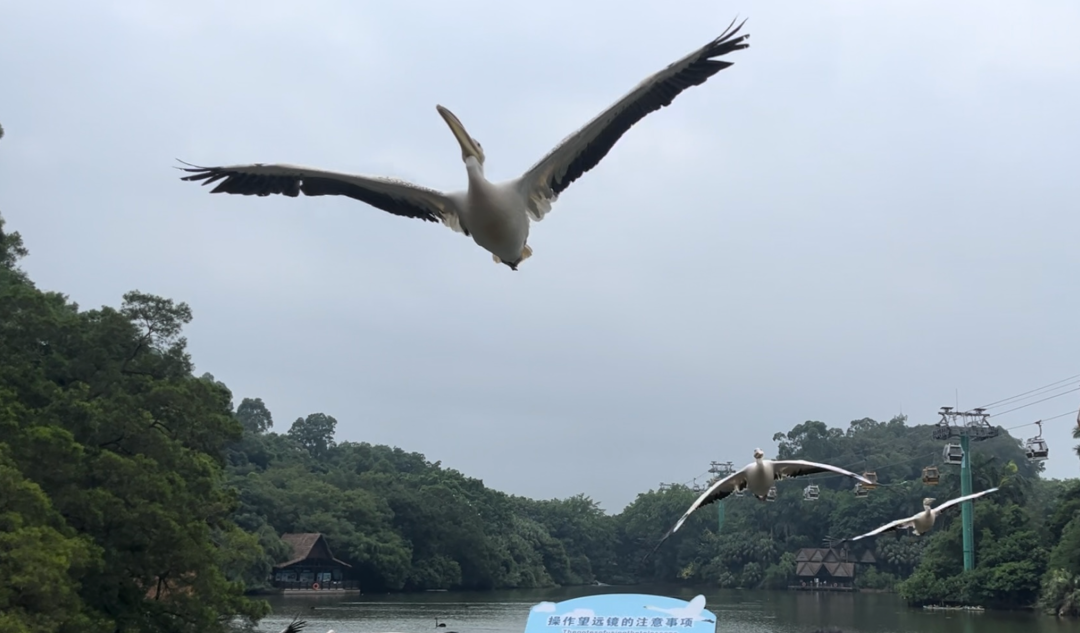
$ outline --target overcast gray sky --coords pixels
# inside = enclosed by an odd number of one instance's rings
[[[370,2],[269,0],[224,3],[195,1],[2,2],[0,211],[32,251],[24,265],[40,287],[63,291],[85,308],[117,304],[133,288],[188,302],[196,315],[186,334],[199,372],[210,371],[241,397],[263,397],[282,432],[299,416],[322,411],[338,418],[338,439],[399,445],[514,493],[544,498],[586,492],[613,512],[659,482],[687,482],[715,459],[746,463],[756,445],[774,451],[771,435],[810,418],[845,428],[851,419],[908,414],[912,423],[934,423],[941,405],[978,406],[1080,373],[1077,283],[1080,113],[1080,5],[1073,0],[1035,2],[629,2]],[[174,157],[204,165],[277,161],[404,178],[447,190],[465,186],[460,150],[434,106],[449,106],[485,148],[489,178],[512,178],[642,79],[719,34],[737,14],[748,19],[751,47],[730,57],[735,64],[634,127],[599,166],[570,187],[529,237],[535,253],[516,274],[446,227],[388,215],[351,199],[226,196],[178,179]],[[1047,423],[1051,477],[1077,476],[1071,414]],[[999,417],[1009,427],[1077,409],[1078,391]]]

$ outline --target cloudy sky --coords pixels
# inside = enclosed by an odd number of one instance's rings
[[[322,411],[338,418],[338,439],[391,444],[422,453],[508,492],[546,498],[585,492],[613,512],[659,482],[686,482],[717,460],[747,463],[755,446],[773,450],[772,435],[810,418],[845,428],[851,419],[907,414],[913,424],[935,422],[940,405],[975,407],[1080,374],[1079,215],[1080,5],[1072,0],[1036,2],[681,2],[370,2],[269,0],[224,2],[3,2],[1,28],[0,211],[32,251],[24,265],[41,287],[66,292],[82,306],[117,305],[126,290],[139,289],[190,303],[196,317],[187,332],[197,366],[229,384],[237,398],[262,396],[283,432],[296,417]],[[434,106],[449,106],[484,145],[491,179],[511,178],[646,76],[718,35],[736,15],[746,17],[751,47],[731,57],[737,63],[633,128],[598,167],[571,186],[529,237],[535,254],[515,274],[466,238],[441,226],[393,216],[348,199],[220,196],[178,178],[174,158],[209,165],[277,161],[404,178],[446,190],[465,186],[460,150]],[[1006,427],[1066,413],[1046,424],[1052,477],[1078,475],[1070,434],[1080,398],[1076,391],[1007,414],[1008,404],[990,409]]]

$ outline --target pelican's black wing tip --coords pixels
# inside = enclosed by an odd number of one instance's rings
[[[729,25],[716,40],[717,43],[725,41],[735,36],[743,27],[749,18],[744,18],[737,25],[735,24],[739,17],[737,14],[736,16]],[[744,40],[749,38],[749,34],[744,34],[739,40]],[[744,47],[750,45],[746,44]]]
[[[745,19],[733,28],[729,24],[729,27],[704,47],[702,58],[711,59],[725,55],[737,51],[749,48],[748,38],[751,36],[747,33],[742,35],[736,36],[747,20]],[[729,62],[725,67],[734,64]]]
[[[198,171],[210,169],[210,168],[189,163],[181,159],[177,158],[175,160],[183,165],[188,167],[184,167],[174,166],[174,168],[189,172],[194,171]]]
[[[176,160],[184,166],[173,166],[174,168],[192,175],[180,176],[181,180],[190,181],[202,180],[208,178],[217,172],[218,168],[200,166],[192,164],[177,158]]]
[[[307,625],[306,620],[299,620],[300,614],[298,613],[294,618],[292,622],[281,632],[284,633],[300,633]]]

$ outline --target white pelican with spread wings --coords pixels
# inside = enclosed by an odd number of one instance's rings
[[[527,241],[531,222],[543,220],[562,191],[588,171],[595,167],[632,126],[649,114],[668,105],[687,88],[701,84],[733,63],[715,59],[748,47],[747,35],[736,36],[744,22],[651,76],[566,139],[520,177],[502,182],[490,182],[484,177],[485,153],[480,143],[468,133],[459,119],[447,107],[435,106],[459,143],[469,182],[465,191],[445,193],[395,179],[352,174],[287,164],[273,163],[204,167],[185,163],[183,180],[217,184],[211,192],[263,196],[278,194],[292,197],[334,195],[348,196],[395,215],[442,223],[453,230],[470,237],[496,260],[514,270],[533,253]]]
[[[754,461],[737,471],[715,482],[696,499],[690,507],[667,532],[643,560],[647,559],[673,534],[684,524],[691,514],[703,506],[723,499],[739,490],[748,490],[761,501],[765,502],[769,490],[778,480],[822,473],[834,473],[852,478],[863,484],[874,485],[871,481],[860,475],[832,465],[802,460],[770,460],[764,458],[764,453],[760,448],[756,448],[753,453]]]

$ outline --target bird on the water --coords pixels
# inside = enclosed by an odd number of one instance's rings
[[[921,536],[931,530],[941,512],[966,501],[975,499],[998,490],[1000,488],[995,487],[973,494],[959,497],[946,502],[936,507],[931,507],[936,498],[924,498],[923,503],[923,510],[914,515],[888,523],[870,532],[843,541],[856,541],[868,537],[877,535],[885,532],[903,529],[911,529],[914,535]]]
[[[715,482],[700,495],[643,560],[647,559],[673,534],[682,526],[692,513],[701,507],[721,500],[739,490],[749,490],[760,502],[765,502],[770,489],[777,480],[827,472],[831,472],[852,478],[866,485],[874,485],[871,481],[860,475],[832,465],[802,460],[769,460],[764,458],[764,453],[760,448],[756,448],[753,454],[755,460],[741,469]]]
[[[635,123],[670,103],[689,87],[705,83],[710,77],[734,63],[716,59],[749,46],[746,34],[736,37],[745,20],[733,29],[729,26],[720,36],[643,80],[636,87],[558,145],[520,177],[494,183],[485,178],[485,151],[479,142],[469,134],[457,116],[440,104],[435,107],[458,141],[467,174],[467,189],[446,193],[396,179],[361,175],[281,163],[261,163],[206,167],[185,163],[183,180],[217,184],[211,192],[263,196],[275,194],[296,197],[301,193],[310,196],[339,195],[359,200],[391,214],[444,224],[454,231],[462,233],[491,254],[494,260],[514,270],[533,253],[528,241],[531,222],[543,220],[558,197],[569,185],[596,166]]]

